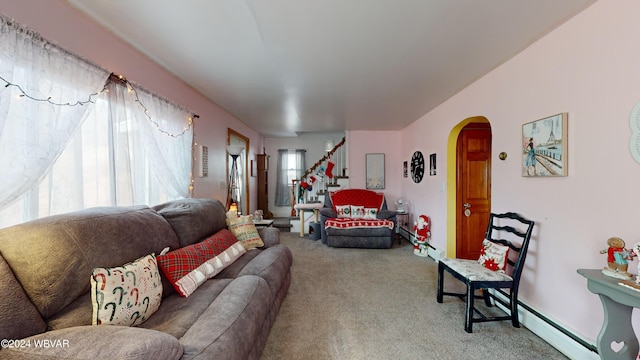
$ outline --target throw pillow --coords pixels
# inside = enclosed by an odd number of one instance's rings
[[[201,285],[208,279],[212,278],[246,252],[245,248],[240,244],[235,236],[227,229],[223,229],[201,242],[172,251],[162,255],[158,256],[158,263],[160,268],[166,277],[180,295],[184,297],[188,297]]]
[[[378,208],[364,208],[364,218],[367,219],[377,219]]]
[[[338,219],[339,218],[350,218],[351,216],[351,205],[337,205],[339,206],[335,206]]]
[[[227,218],[227,225],[230,230],[247,250],[264,246],[264,244],[253,222],[253,216],[249,215],[247,215],[234,218]]]
[[[151,254],[119,267],[107,268],[94,268],[90,280],[93,311],[92,320],[92,325],[100,325],[105,324],[130,326],[139,325],[148,319],[160,306],[162,295],[162,284],[155,255]]]
[[[352,205],[351,208],[351,217],[356,219],[360,219],[365,217],[365,210],[364,206],[358,206]]]
[[[484,238],[480,252],[480,256],[478,262],[485,267],[491,270],[500,272],[504,272],[507,264],[509,247],[507,246],[494,243]]]

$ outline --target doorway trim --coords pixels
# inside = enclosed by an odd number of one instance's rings
[[[488,119],[482,116],[473,116],[462,121],[452,128],[448,139],[447,148],[447,177],[446,181],[447,194],[446,229],[447,233],[446,244],[446,257],[456,258],[456,236],[457,214],[456,208],[457,180],[457,168],[456,164],[457,154],[457,141],[461,131],[465,126],[471,123],[489,123]]]
[[[251,202],[250,190],[249,181],[249,167],[248,165],[249,161],[250,139],[242,134],[228,127],[227,136],[227,145],[231,145],[231,138],[234,137],[244,143],[245,148],[244,153],[245,153],[244,160],[244,181],[245,199],[246,208],[242,209],[244,215],[251,214],[250,210]],[[229,177],[229,157],[227,154],[226,158],[227,180]]]

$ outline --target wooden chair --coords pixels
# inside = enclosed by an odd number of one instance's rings
[[[443,302],[443,295],[455,296],[466,300],[465,317],[465,332],[472,333],[472,324],[478,322],[511,320],[514,327],[519,327],[518,310],[518,290],[521,276],[534,223],[514,213],[495,214],[491,212],[485,238],[493,243],[509,247],[508,258],[506,272],[492,271],[476,260],[444,258],[439,261],[438,268],[437,299],[438,304]],[[491,298],[495,301],[510,309],[510,315],[487,317],[475,307],[474,302],[475,298],[484,299],[486,306],[492,307]],[[466,284],[467,289],[466,293],[443,292],[443,283],[444,271]],[[502,293],[508,298],[508,302],[490,293],[487,289],[509,289],[509,294]],[[475,294],[478,289],[482,289],[482,295]],[[515,244],[509,239],[518,240],[519,244]],[[476,312],[480,317],[475,317]]]

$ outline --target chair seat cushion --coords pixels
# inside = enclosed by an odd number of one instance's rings
[[[487,268],[482,265],[476,260],[472,260],[452,258],[444,258],[439,260],[456,272],[472,281],[513,281],[512,277],[504,273],[494,271]]]

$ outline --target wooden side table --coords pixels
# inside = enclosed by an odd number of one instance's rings
[[[638,355],[640,347],[632,326],[632,311],[634,307],[640,308],[640,292],[618,284],[621,280],[604,275],[600,269],[578,269],[578,273],[587,279],[587,287],[593,293],[599,295],[604,308],[604,320],[602,328],[598,336],[596,345],[601,359],[611,360],[636,359]],[[624,343],[621,349],[614,351],[611,344],[615,342],[619,344]]]

